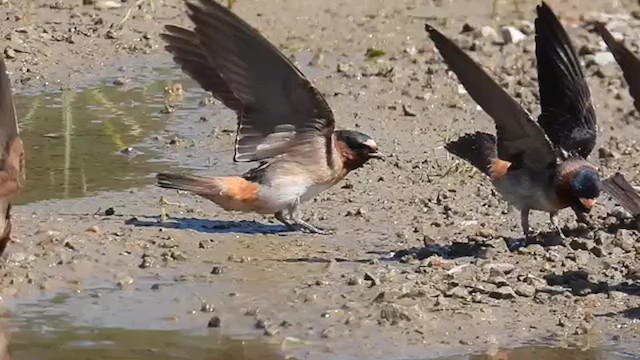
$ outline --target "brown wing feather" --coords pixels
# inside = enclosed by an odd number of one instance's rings
[[[335,123],[332,112],[325,100],[294,65],[256,30],[225,7],[212,0],[187,1],[188,15],[196,26],[193,32],[197,37],[197,43],[189,33],[189,46],[173,44],[170,51],[181,59],[183,67],[191,69],[190,74],[200,83],[209,84],[205,74],[217,73],[241,104],[237,107],[233,98],[229,100],[231,108],[239,112],[239,122],[234,161],[253,161],[266,159],[289,151],[293,142],[305,141],[320,136],[326,139],[327,149],[332,149],[330,141]],[[187,34],[180,30],[183,39]],[[200,55],[197,60],[193,60],[194,55]],[[216,84],[210,84],[212,88],[216,88]]]
[[[242,102],[238,99],[222,77],[211,64],[206,53],[202,50],[197,36],[193,31],[176,26],[168,25],[164,29],[168,32],[159,35],[167,44],[164,48],[173,55],[173,59],[182,69],[186,73],[197,82],[204,89],[212,93],[215,98],[223,102],[226,106],[235,111],[241,111],[243,106]]]
[[[634,216],[640,215],[640,196],[636,190],[630,185],[621,173],[617,173],[603,181],[604,190],[619,204],[632,214]]]
[[[497,132],[498,157],[511,162],[523,163],[530,168],[545,168],[556,162],[556,157],[543,131],[531,116],[474,61],[449,39],[430,25],[426,25],[426,30],[450,69],[457,75],[458,79],[473,99],[495,121]]]
[[[629,92],[633,99],[635,108],[640,112],[640,60],[626,47],[620,42],[614,39],[613,35],[607,30],[604,24],[598,24],[596,27],[603,39],[614,56],[617,62],[623,71],[623,75],[629,87]]]

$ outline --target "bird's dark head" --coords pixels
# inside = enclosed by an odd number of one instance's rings
[[[339,130],[335,132],[336,139],[339,143],[338,146],[348,168],[353,169],[360,167],[371,158],[378,159],[383,159],[382,154],[378,151],[378,147],[376,143],[372,138],[365,134],[357,131],[347,130]]]
[[[578,210],[588,213],[595,205],[598,197],[599,197],[602,187],[602,183],[596,170],[590,167],[583,167],[575,172],[575,173],[570,180],[570,188],[573,196],[579,200],[576,204]]]

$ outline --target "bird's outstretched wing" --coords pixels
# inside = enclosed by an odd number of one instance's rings
[[[592,104],[591,93],[577,55],[563,26],[547,4],[543,3],[537,6],[537,17],[535,21],[536,40],[536,52],[540,97],[542,111],[538,119],[539,123],[552,143],[571,156],[576,155],[587,158],[595,146],[597,129],[595,111]]]
[[[635,108],[640,112],[640,60],[621,42],[616,40],[610,32],[606,28],[604,24],[598,24],[596,28],[602,37],[610,51],[611,51],[622,70],[625,79],[629,87],[629,92],[634,101]]]
[[[256,161],[270,158],[291,150],[293,145],[308,141],[317,143],[319,137],[325,139],[327,149],[331,150],[331,138],[335,125],[333,113],[322,95],[287,58],[255,29],[228,9],[213,0],[190,0],[186,2],[189,17],[196,26],[193,31],[173,26],[166,26],[167,34],[162,36],[167,42],[167,50],[172,53],[178,64],[204,88],[210,91],[219,99],[238,114],[238,127],[234,157],[234,161]]]
[[[553,150],[542,129],[526,110],[498,84],[472,59],[452,41],[430,25],[426,25],[426,30],[450,69],[457,75],[458,79],[475,102],[496,122],[498,158],[535,169],[547,167],[557,161]]]

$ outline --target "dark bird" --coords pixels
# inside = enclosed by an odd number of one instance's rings
[[[611,33],[607,29],[604,24],[597,24],[596,29],[601,36],[622,70],[625,79],[629,87],[629,93],[634,101],[634,105],[637,111],[640,112],[640,59],[631,52],[621,41],[617,41]],[[637,219],[640,215],[640,195],[627,181],[621,173],[617,173],[604,181],[604,190],[619,204],[628,211]]]
[[[549,212],[552,225],[563,235],[555,219],[559,210],[571,207],[582,222],[588,222],[586,214],[593,208],[600,193],[602,185],[596,168],[585,160],[594,148],[596,140],[596,119],[589,89],[575,51],[562,25],[549,7],[543,3],[537,7],[537,17],[535,21],[537,69],[542,111],[536,122],[529,113],[506,92],[474,61],[450,40],[433,27],[426,25],[426,30],[450,69],[454,72],[471,97],[495,122],[496,136],[483,133],[470,134],[446,145],[450,152],[468,161],[489,176],[494,186],[506,201],[521,210],[521,223],[526,238],[531,235],[528,218],[531,209]]]
[[[19,194],[25,183],[25,158],[22,140],[19,135],[19,131],[10,82],[4,61],[0,56],[0,146],[4,149],[0,161],[0,255],[3,253],[11,239],[11,217],[10,213],[12,204]]]
[[[361,167],[371,158],[381,158],[376,142],[369,136],[356,131],[335,130],[335,120],[331,109],[322,95],[287,58],[255,29],[229,10],[212,0],[186,1],[189,17],[195,25],[194,30],[168,25],[162,37],[175,62],[207,91],[237,113],[238,121],[234,161],[239,162],[260,161],[259,166],[238,177],[204,177],[169,174],[157,174],[159,187],[190,191],[214,202],[226,210],[272,214],[281,222],[289,227],[316,233],[330,233],[303,221],[298,206],[339,182],[351,171]]]

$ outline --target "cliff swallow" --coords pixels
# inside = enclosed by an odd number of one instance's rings
[[[0,256],[3,252],[11,239],[11,217],[10,213],[12,204],[19,194],[25,183],[25,158],[22,140],[19,136],[19,131],[14,103],[11,90],[11,86],[4,61],[0,56],[0,146],[4,149],[0,158]]]
[[[617,41],[611,33],[606,28],[604,24],[597,24],[596,29],[601,36],[622,70],[625,79],[629,87],[629,93],[634,101],[634,105],[637,111],[640,112],[640,61],[621,41]],[[604,190],[619,204],[628,211],[637,219],[640,215],[640,194],[627,181],[621,173],[617,173],[604,181]]]
[[[446,148],[454,154],[468,161],[489,176],[494,186],[508,203],[520,209],[522,227],[526,238],[531,235],[528,218],[530,210],[548,211],[552,225],[563,235],[555,219],[559,210],[571,207],[581,221],[587,222],[586,214],[593,208],[600,193],[602,185],[596,168],[585,160],[594,148],[596,140],[596,119],[589,89],[575,51],[562,25],[549,7],[544,2],[537,7],[537,17],[535,21],[537,69],[542,111],[536,122],[528,112],[483,71],[481,67],[450,40],[428,24],[426,29],[448,66],[456,75],[471,97],[495,122],[497,136],[481,133],[467,135],[456,141],[447,144]]]
[[[189,17],[195,25],[194,30],[168,25],[162,37],[175,62],[207,91],[237,113],[238,121],[234,161],[239,162],[260,161],[259,166],[238,177],[203,177],[172,174],[157,174],[157,183],[160,187],[190,191],[214,202],[226,210],[272,214],[288,227],[323,234],[330,233],[304,221],[298,209],[299,205],[339,182],[350,172],[362,166],[371,158],[382,158],[375,140],[361,132],[346,130],[334,130],[335,122],[333,113],[323,96],[284,55],[255,29],[229,10],[212,0],[186,1]]]

